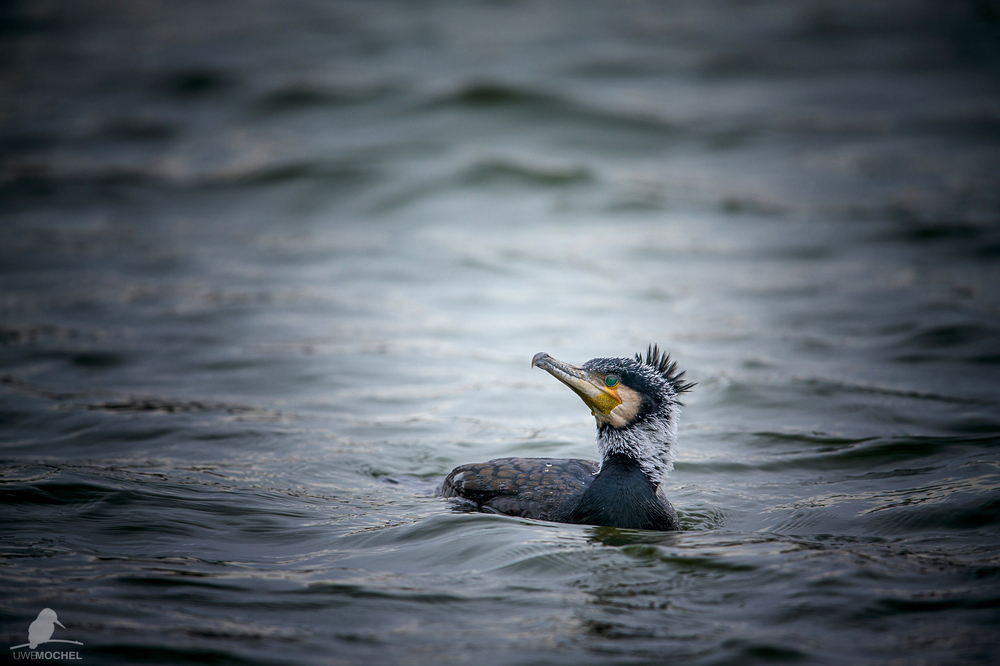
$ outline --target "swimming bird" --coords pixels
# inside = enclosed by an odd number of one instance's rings
[[[35,649],[38,645],[49,642],[54,632],[54,625],[58,624],[60,627],[65,628],[58,620],[55,611],[46,607],[38,615],[36,619],[29,625],[28,636],[30,649]]]
[[[441,496],[461,498],[475,504],[478,510],[556,522],[667,531],[680,529],[677,514],[660,487],[667,473],[672,470],[681,395],[692,388],[669,355],[661,353],[657,346],[650,345],[645,358],[638,354],[633,358],[595,358],[578,367],[559,361],[543,352],[532,357],[531,366],[544,369],[579,395],[595,417],[601,463],[577,459],[505,458],[455,467],[437,490]]]

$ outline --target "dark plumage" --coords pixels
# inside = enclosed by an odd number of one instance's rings
[[[540,366],[575,391],[591,409],[597,421],[597,441],[602,463],[574,459],[508,458],[460,466],[451,471],[438,490],[442,496],[461,498],[475,504],[480,510],[549,521],[665,531],[680,529],[676,513],[663,494],[659,484],[672,467],[677,415],[681,404],[678,397],[695,385],[683,381],[684,373],[655,346],[650,346],[645,358],[595,358],[578,368],[538,353],[532,360],[532,366]]]
[[[455,468],[444,481],[439,492],[446,497],[460,497],[473,502],[482,510],[516,516],[559,522],[574,522],[571,518],[580,498],[593,481],[600,468],[598,463],[585,460],[569,459],[504,458],[481,463],[468,464]]]

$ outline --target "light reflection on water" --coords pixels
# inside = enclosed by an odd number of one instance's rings
[[[489,3],[375,9],[356,3],[257,5],[53,9],[26,1],[6,9],[0,138],[0,379],[3,635],[15,646],[41,608],[53,607],[87,659],[108,663],[168,663],[220,659],[240,663],[456,663],[487,658],[500,663],[874,663],[899,659],[941,663],[988,662],[996,652],[998,436],[998,287],[996,29],[990,7],[790,3],[636,5]],[[433,496],[435,486],[457,464],[506,456],[595,457],[592,420],[574,395],[528,364],[538,350],[578,363],[595,356],[630,355],[652,341],[668,349],[697,384],[682,415],[676,469],[666,484],[685,531],[668,535],[551,524],[466,512]]]

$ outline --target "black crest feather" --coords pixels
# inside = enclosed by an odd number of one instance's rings
[[[651,367],[664,377],[671,385],[678,394],[688,391],[697,384],[684,382],[685,371],[678,371],[677,362],[672,360],[668,353],[662,352],[658,349],[658,345],[651,344],[648,348],[645,360],[639,352],[635,356],[635,360]]]

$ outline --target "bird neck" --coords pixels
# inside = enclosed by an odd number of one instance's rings
[[[679,528],[676,512],[659,492],[656,484],[652,483],[647,473],[641,469],[639,462],[628,454],[612,454],[605,459],[600,471],[580,498],[579,502],[570,515],[569,522],[623,528],[671,531]]]
[[[674,449],[677,433],[675,421],[672,414],[649,414],[641,420],[626,427],[616,428],[606,425],[598,427],[597,445],[602,458],[602,469],[612,457],[623,455],[634,460],[655,489],[673,468]]]

